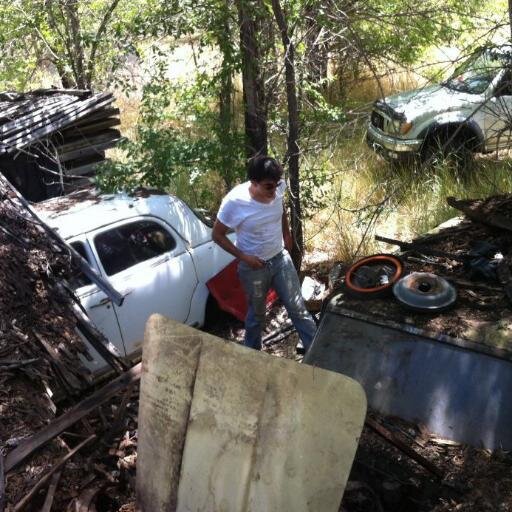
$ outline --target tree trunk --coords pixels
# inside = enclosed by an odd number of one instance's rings
[[[85,89],[87,85],[84,50],[81,31],[80,20],[78,12],[78,0],[65,0],[63,7],[68,19],[67,20],[67,29],[70,42],[70,48],[74,65],[73,66],[77,88],[81,89]]]
[[[64,66],[62,61],[58,60],[52,60],[52,62],[55,66],[58,74],[60,78],[63,89],[72,89],[76,87],[73,77],[68,73]]]
[[[299,147],[298,143],[299,133],[299,119],[295,73],[295,48],[290,39],[287,24],[279,0],[272,0],[272,7],[276,21],[280,31],[285,53],[285,71],[288,114],[288,124],[287,155],[290,185],[290,191],[291,227],[294,243],[291,256],[297,269],[300,269],[304,248],[299,175]]]
[[[62,86],[69,89],[77,87],[76,78],[76,69],[67,25],[62,26],[62,20],[66,19],[63,2],[60,0],[48,0],[43,4],[47,14],[48,25],[61,41],[64,47],[64,52],[60,53],[57,49],[49,48],[54,56],[54,62],[61,80]],[[66,70],[66,63],[68,63],[71,71]]]
[[[221,28],[215,32],[216,43],[222,54],[222,63],[219,75],[220,80],[219,103],[219,113],[217,135],[221,148],[220,163],[222,171],[222,175],[227,191],[231,189],[234,183],[237,173],[238,163],[235,159],[233,149],[234,115],[233,94],[234,96],[233,75],[234,49],[236,45],[233,39],[230,23],[230,16],[227,14],[222,19]],[[231,6],[229,0],[225,0],[224,8],[225,13],[231,13]]]
[[[104,13],[94,39],[91,45],[91,49],[87,66],[87,70],[85,80],[88,88],[92,88],[92,83],[94,76],[98,49],[108,25],[120,0],[113,0]]]
[[[267,154],[267,111],[263,78],[260,67],[260,57],[258,41],[259,27],[262,20],[257,10],[261,7],[258,0],[236,0],[240,29],[240,42],[242,57],[242,71],[243,93],[245,116],[246,154],[249,159],[258,154]]]
[[[221,73],[221,87],[219,101],[219,130],[218,137],[222,150],[221,162],[223,171],[222,174],[227,190],[231,189],[233,185],[233,169],[232,154],[230,146],[232,143],[232,121],[233,117],[232,106],[233,84],[232,75],[230,69],[224,68]]]
[[[509,20],[510,36],[511,43],[512,41],[512,0],[508,0],[508,8]]]
[[[317,23],[316,18],[317,3],[313,6],[310,6],[306,13],[306,33],[305,37],[306,51],[306,64],[308,79],[315,84],[321,83],[323,88],[325,88],[325,80],[327,79],[328,67],[328,49],[326,43],[322,41],[322,26]]]

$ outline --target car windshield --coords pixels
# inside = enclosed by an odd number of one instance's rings
[[[503,54],[486,50],[475,55],[458,67],[452,77],[443,83],[444,86],[457,91],[473,94],[481,94],[486,90],[499,71],[503,68],[506,59]]]

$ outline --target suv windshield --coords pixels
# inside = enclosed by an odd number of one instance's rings
[[[505,66],[505,55],[487,50],[473,56],[457,68],[453,76],[442,84],[451,89],[472,94],[481,94],[486,90],[499,71]]]

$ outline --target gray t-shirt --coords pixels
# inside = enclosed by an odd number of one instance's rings
[[[223,199],[217,216],[218,220],[228,227],[234,229],[237,235],[236,245],[242,252],[267,260],[281,252],[284,246],[282,228],[283,200],[286,186],[283,180],[276,189],[276,197],[272,202],[268,203],[259,202],[252,198],[249,192],[250,180],[234,187]]]

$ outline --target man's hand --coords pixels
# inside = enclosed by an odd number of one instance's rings
[[[244,262],[249,265],[252,269],[256,269],[263,268],[265,264],[265,262],[256,256],[244,254],[244,255],[240,257],[240,260]]]
[[[228,227],[216,219],[212,232],[212,237],[215,242],[226,251],[247,264],[253,269],[263,268],[266,262],[255,256],[246,254],[240,251],[231,241],[227,236]]]

